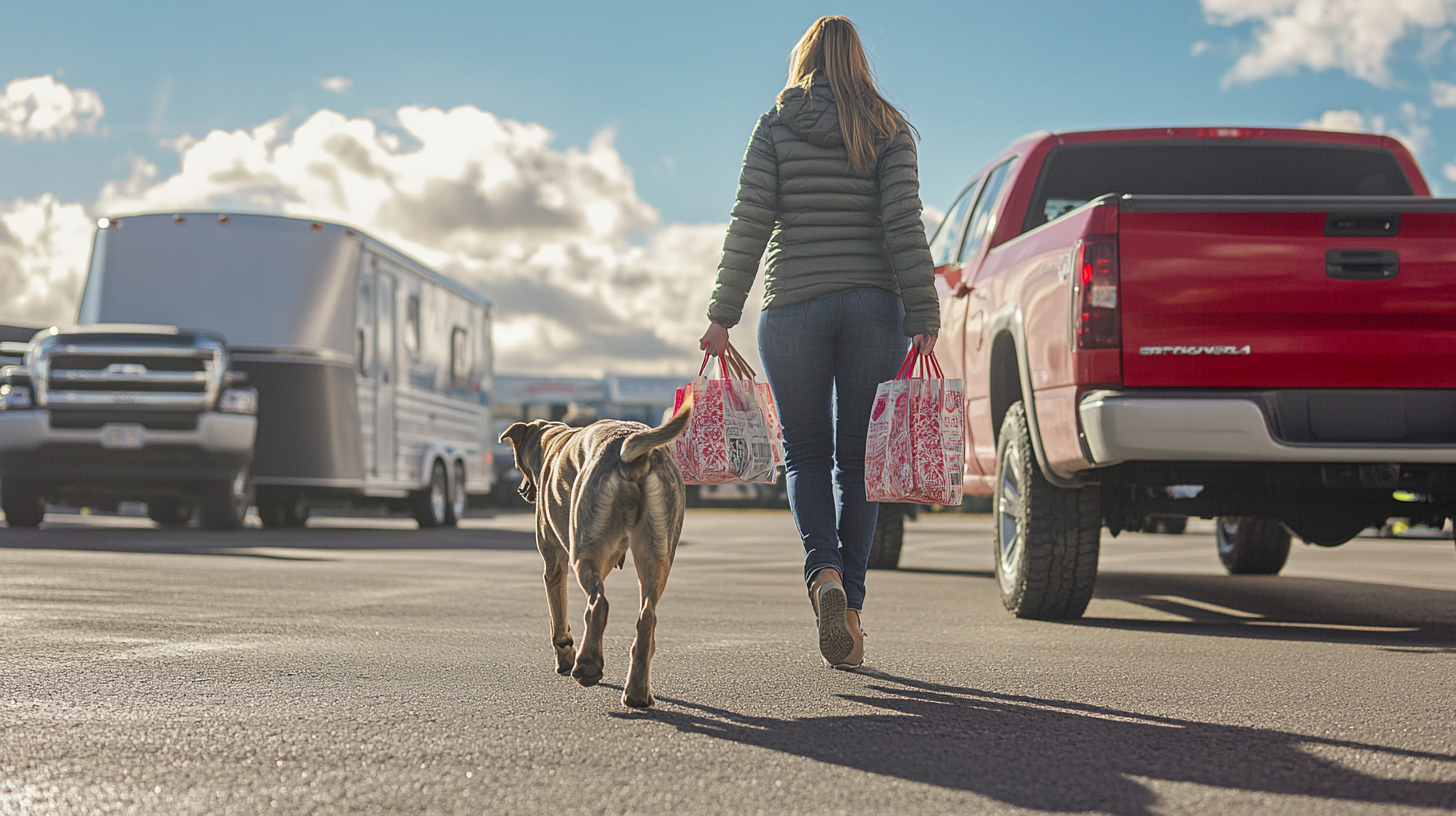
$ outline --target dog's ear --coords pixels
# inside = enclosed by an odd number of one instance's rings
[[[535,503],[537,491],[535,485],[534,474],[530,465],[530,446],[526,442],[532,438],[532,431],[539,431],[539,422],[528,423],[518,422],[511,424],[501,435],[498,441],[511,443],[514,454],[516,470],[522,474],[522,480],[516,492],[527,502]]]
[[[519,438],[529,429],[528,423],[520,422],[516,422],[509,426],[498,438],[498,442],[503,443],[509,441],[514,445]]]

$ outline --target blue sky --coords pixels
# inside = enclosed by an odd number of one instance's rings
[[[1456,106],[1442,82],[1456,81],[1450,27],[1456,20],[1454,0],[1166,0],[912,3],[850,2],[398,4],[356,0],[346,3],[8,3],[0,36],[0,82],[50,75],[70,88],[94,90],[106,111],[90,128],[51,139],[0,134],[0,202],[16,219],[23,205],[47,195],[92,217],[109,206],[231,203],[254,209],[308,210],[307,194],[268,196],[211,190],[179,178],[167,196],[135,192],[178,175],[182,154],[213,131],[251,131],[282,116],[277,143],[323,108],[400,135],[399,109],[471,106],[505,120],[537,124],[555,135],[540,157],[591,152],[594,136],[613,130],[591,161],[615,160],[617,226],[591,240],[640,245],[688,238],[673,225],[722,224],[731,205],[738,166],[752,124],[784,83],[787,50],[819,14],[846,14],[858,24],[885,93],[920,130],[923,199],[944,208],[968,174],[1013,138],[1032,130],[1208,124],[1293,125],[1319,119],[1359,128],[1398,131],[1414,143],[1427,176],[1438,190],[1456,188],[1442,170],[1456,160]],[[534,238],[520,238],[509,250],[444,250],[427,259],[490,290],[490,257],[543,257]],[[1,316],[58,310],[71,279],[52,271],[49,299],[5,289],[4,249],[0,249]],[[708,228],[681,261],[711,265],[713,231]],[[646,368],[681,365],[638,343]],[[390,236],[423,256],[434,249],[419,235]],[[102,196],[102,185],[130,180],[132,195]],[[672,265],[671,249],[648,250],[648,263]],[[630,249],[618,247],[613,275],[631,267]],[[355,222],[389,233],[371,214],[354,214]],[[322,87],[330,76],[349,80],[342,93]],[[17,268],[36,269],[33,246]],[[406,132],[396,152],[407,152],[415,138]],[[537,325],[534,344],[550,333]]]

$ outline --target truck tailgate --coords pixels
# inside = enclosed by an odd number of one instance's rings
[[[1348,388],[1456,388],[1456,200],[1415,197],[1218,197],[1124,196],[1121,201],[1118,235],[1124,385],[1129,387]]]

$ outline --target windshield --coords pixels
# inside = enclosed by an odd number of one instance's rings
[[[1290,195],[1313,196],[1394,196],[1414,194],[1409,182],[1392,152],[1376,148],[1302,143],[1212,143],[1204,139],[1194,143],[1117,143],[1062,146],[1049,153],[1023,231],[1033,229],[1095,198],[1110,193],[1156,195]]]

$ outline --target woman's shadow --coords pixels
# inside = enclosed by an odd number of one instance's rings
[[[913,680],[868,670],[870,694],[839,694],[845,702],[869,709],[866,713],[798,719],[758,717],[666,697],[650,717],[685,732],[756,746],[876,774],[980,794],[1019,807],[1050,811],[1097,811],[1134,816],[1152,813],[1159,796],[1136,778],[1192,783],[1216,788],[1361,803],[1393,803],[1446,810],[1456,807],[1456,782],[1384,778],[1353,769],[1350,763],[1387,765],[1401,759],[1403,776],[1415,766],[1425,778],[1456,779],[1456,755],[1406,750],[1259,728],[1218,725],[1140,714],[1071,702],[1005,694]]]

